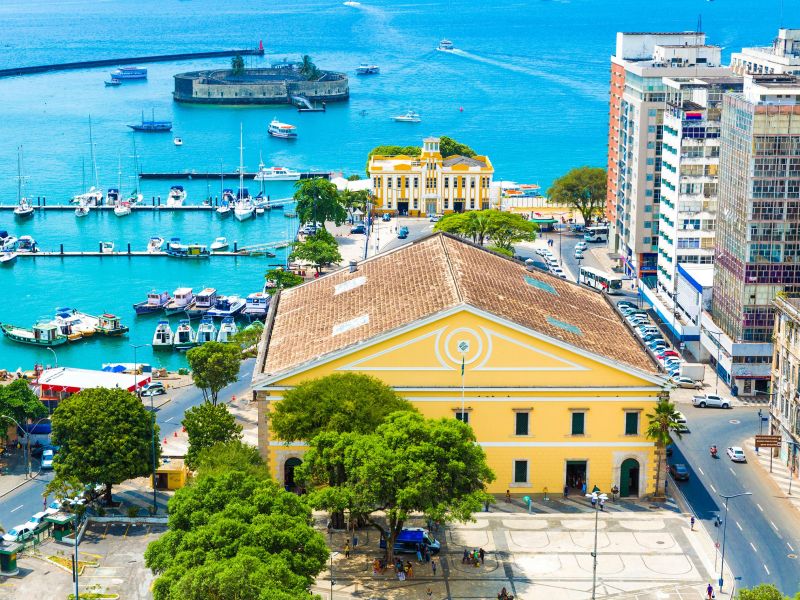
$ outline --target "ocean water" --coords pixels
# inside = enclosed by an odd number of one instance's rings
[[[18,146],[22,146],[26,194],[60,204],[94,181],[89,142],[89,119],[91,115],[99,186],[134,189],[134,148],[141,171],[233,171],[239,163],[239,129],[243,128],[245,168],[255,170],[260,159],[269,164],[363,174],[368,150],[380,143],[417,144],[426,135],[451,135],[491,158],[498,178],[548,185],[558,175],[578,164],[605,165],[609,63],[617,31],[696,30],[699,15],[710,42],[723,45],[726,56],[743,46],[770,44],[780,21],[780,0],[762,3],[757,19],[747,18],[752,4],[744,0],[706,1],[695,0],[651,1],[541,0],[477,3],[445,1],[366,1],[354,8],[335,0],[302,0],[280,4],[246,0],[228,6],[212,0],[77,0],[24,2],[9,0],[0,4],[0,68],[112,57],[250,47],[263,40],[268,56],[246,59],[250,67],[309,53],[321,68],[350,72],[351,101],[329,105],[327,113],[300,114],[290,107],[205,107],[176,104],[171,101],[172,77],[177,72],[228,65],[228,58],[149,64],[149,81],[104,88],[110,67],[0,79],[0,205],[16,200]],[[20,259],[14,268],[0,270],[0,286],[9,293],[0,305],[0,322],[30,323],[66,304],[90,312],[113,311],[133,327],[129,339],[91,340],[59,351],[59,363],[94,366],[106,360],[133,360],[128,343],[149,343],[155,321],[135,320],[130,306],[152,288],[213,285],[227,292],[246,293],[260,288],[268,259],[218,259],[197,264],[163,259]],[[101,239],[142,249],[151,234],[207,243],[221,234],[242,244],[283,240],[288,227],[281,210],[250,223],[222,222],[208,214],[136,214],[122,219],[99,213],[77,221],[70,212],[39,215],[26,224],[15,223],[9,211],[1,211],[0,229],[34,236],[45,249],[94,249]],[[185,145],[174,147],[171,135],[133,134],[125,125],[139,121],[141,112],[172,120]],[[34,360],[49,362],[45,352],[1,340],[0,367],[29,367]],[[220,181],[185,180],[190,202],[219,195]],[[267,137],[266,126],[274,116],[298,126],[296,142]],[[142,181],[141,190],[145,197],[166,196],[172,181]],[[363,60],[381,65],[379,76],[357,78],[352,71]],[[423,116],[422,124],[394,123],[390,117],[412,108]],[[787,26],[800,25],[800,10],[788,2],[782,19]],[[291,194],[291,184],[272,183],[265,189],[273,198]],[[451,54],[433,51],[440,38],[451,38],[459,51]],[[176,354],[151,359],[174,367],[183,360]]]

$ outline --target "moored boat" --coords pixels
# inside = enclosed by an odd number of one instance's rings
[[[220,326],[216,341],[224,343],[232,341],[232,339],[238,332],[238,328],[233,317],[224,317]]]
[[[0,266],[9,266],[13,265],[16,261],[18,254],[13,251],[4,251],[0,253]]]
[[[30,235],[25,235],[20,237],[17,241],[16,246],[16,250],[19,252],[34,253],[38,251],[37,243]]]
[[[266,315],[269,307],[270,295],[263,292],[255,292],[248,295],[246,299],[246,304],[243,310],[243,314],[251,318],[260,318]]]
[[[109,241],[100,241],[100,252],[103,254],[113,254],[115,246],[113,242]]]
[[[171,187],[166,201],[166,207],[178,207],[182,206],[187,197],[187,193],[182,185],[176,185]]]
[[[95,329],[98,334],[112,337],[124,335],[129,331],[129,327],[122,325],[118,317],[109,313],[103,313],[98,319],[98,324]]]
[[[285,139],[293,139],[297,137],[296,126],[280,122],[276,119],[273,119],[268,127],[268,134],[274,137]]]
[[[76,341],[85,337],[91,337],[96,333],[97,319],[81,313],[75,309],[66,307],[57,309],[52,323],[58,327],[61,333],[67,336],[70,341]]]
[[[194,301],[194,296],[192,288],[184,288],[177,288],[173,293],[173,298],[168,301],[164,306],[165,313],[168,315],[184,312],[187,307]]]
[[[216,289],[208,287],[204,289],[196,295],[192,303],[187,306],[184,311],[190,319],[202,317],[206,314],[209,309],[213,307],[217,300],[218,296]]]
[[[246,303],[244,299],[236,295],[227,296],[219,297],[212,308],[207,311],[207,315],[214,318],[223,318],[229,316],[233,317],[243,310]]]
[[[111,87],[120,86],[123,82],[119,79],[113,77],[109,80],[104,81],[105,86],[107,87]]]
[[[217,337],[217,329],[212,318],[204,316],[197,330],[197,341],[199,345],[207,342],[216,341]]]
[[[197,338],[197,334],[191,326],[189,319],[184,319],[180,321],[175,333],[173,340],[173,347],[179,351],[186,351],[198,345]]]
[[[0,251],[10,251],[16,249],[18,240],[13,235],[9,235],[7,231],[3,230],[0,230]]]
[[[16,206],[13,211],[14,215],[19,218],[25,218],[32,217],[35,209],[33,207],[26,198],[21,198]]]
[[[259,166],[259,170],[254,177],[254,180],[259,181],[275,180],[276,181],[295,181],[300,179],[301,173],[297,171],[284,167],[277,166],[267,167],[262,163]]]
[[[455,50],[453,42],[447,39],[442,39],[436,49],[436,50],[441,51],[449,52]]]
[[[396,122],[401,122],[418,123],[422,120],[419,114],[412,110],[408,110],[404,115],[398,115],[391,118]]]
[[[125,67],[120,67],[111,72],[110,75],[112,81],[115,79],[120,81],[131,80],[138,80],[147,79],[147,69],[145,68],[133,66],[127,66]]]
[[[88,215],[90,211],[89,205],[82,203],[77,207],[75,209],[75,217],[83,217]]]
[[[370,64],[362,62],[356,69],[357,75],[363,75],[380,74],[380,68],[378,65]]]
[[[218,237],[210,244],[210,249],[212,252],[224,250],[228,248],[229,244],[226,237]]]
[[[147,295],[147,299],[141,302],[135,303],[133,307],[137,315],[149,314],[163,310],[166,304],[170,301],[171,297],[167,291],[162,291],[152,290]]]
[[[141,123],[139,124],[128,125],[128,127],[137,132],[151,133],[164,132],[169,132],[172,128],[172,121],[156,121],[154,117],[154,108],[151,120],[145,120],[143,110],[142,113]]]
[[[169,323],[167,320],[160,320],[158,323],[153,336],[152,342],[152,346],[154,350],[172,349],[174,336]]]
[[[183,141],[181,137],[174,137],[173,140],[173,144],[176,146],[181,146],[183,145]]]
[[[60,332],[57,326],[52,323],[42,323],[34,325],[31,329],[6,323],[0,325],[0,329],[5,336],[9,339],[16,342],[34,345],[45,346],[52,346],[64,344],[68,341],[68,338]]]
[[[131,214],[131,207],[130,202],[126,201],[120,201],[115,204],[113,211],[115,215],[119,217],[126,216]]]
[[[147,248],[147,252],[151,254],[160,252],[164,243],[164,238],[157,236],[152,236],[148,242]]]
[[[167,255],[178,258],[199,259],[207,258],[211,255],[208,249],[205,245],[199,244],[186,244],[176,243],[171,241],[167,246],[166,251],[165,251]]]
[[[72,203],[89,206],[89,207],[102,205],[103,201],[103,195],[102,191],[92,186],[87,192],[75,195],[71,200]]]

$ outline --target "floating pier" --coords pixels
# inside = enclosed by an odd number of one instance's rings
[[[154,211],[181,212],[203,211],[207,212],[215,211],[219,204],[219,198],[215,197],[207,204],[193,204],[178,206],[166,206],[159,197],[153,197],[149,204],[145,203],[131,206],[132,212]],[[76,204],[47,204],[46,198],[37,198],[34,211],[74,211],[77,206]],[[268,206],[262,207],[267,211],[295,202],[294,198],[281,198],[273,200],[267,197]],[[101,205],[99,206],[90,206],[90,211],[98,211],[105,212],[114,210],[114,205]],[[15,209],[18,204],[0,205],[0,211],[6,211]]]
[[[215,172],[182,171],[184,172],[143,172],[139,174],[140,179],[153,180],[195,179],[218,179],[223,178],[239,180],[239,172],[222,173]],[[331,172],[321,171],[319,172],[306,172],[300,174],[300,179],[306,179],[319,178],[330,179],[333,175]],[[244,173],[243,178],[252,180],[258,173]]]

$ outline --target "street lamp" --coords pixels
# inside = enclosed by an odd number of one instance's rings
[[[58,361],[56,353],[53,349],[53,348],[48,346],[46,349],[53,353],[55,364],[55,368],[58,368]]]
[[[153,399],[153,393],[150,394],[151,426],[151,443],[152,465],[153,508],[153,514],[157,514],[157,500],[156,477],[156,463],[155,440],[155,417]],[[138,373],[137,350],[143,347],[149,346],[149,344],[130,344],[134,352],[134,376],[135,380],[134,387],[135,392],[139,398],[138,381]]]
[[[592,593],[592,600],[595,600],[596,596],[596,581],[597,559],[598,521],[601,500],[603,503],[608,498],[605,493],[601,493],[599,488],[595,485],[591,493],[584,494],[586,497],[591,499],[592,503],[595,508],[594,544],[594,550],[592,554],[593,558],[593,570]]]
[[[728,510],[728,500],[742,496],[749,496],[753,494],[750,492],[744,492],[730,495],[718,494],[721,497],[725,499],[725,515],[723,527],[723,537],[721,553],[721,559],[719,581],[718,579],[720,593],[723,590],[723,580],[724,562],[725,548],[727,524],[728,520],[727,518]]]

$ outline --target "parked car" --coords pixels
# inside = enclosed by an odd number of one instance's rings
[[[351,234],[364,234],[366,233],[366,229],[364,225],[363,224],[361,225],[356,225],[351,228],[350,231]]]
[[[53,450],[48,448],[42,452],[41,463],[41,470],[53,470],[53,464],[54,454]]]
[[[551,273],[563,279],[566,279],[567,277],[564,271],[559,267],[555,267],[551,269]]]
[[[579,241],[575,246],[575,248],[584,251],[588,248],[588,244],[584,241]]]
[[[405,239],[409,236],[409,231],[408,227],[404,226],[401,226],[398,232],[398,239]]]
[[[34,530],[39,527],[42,523],[44,519],[49,513],[45,510],[46,511],[39,512],[35,514],[24,524]]]
[[[688,481],[690,477],[689,472],[687,468],[683,463],[677,463],[669,466],[669,471],[675,481]]]
[[[441,220],[441,215],[433,215],[429,217],[429,222],[437,222]]]
[[[680,411],[676,411],[676,417],[675,421],[678,423],[687,423],[687,420],[684,414]]]
[[[22,541],[33,534],[34,528],[30,526],[26,523],[26,524],[19,525],[7,531],[2,537],[5,542],[17,542]]]
[[[728,447],[726,450],[728,457],[734,462],[747,462],[746,457],[742,448],[737,446],[732,447]]]
[[[677,432],[681,434],[687,433],[691,433],[687,423],[677,423],[675,427],[673,427],[673,431]]]
[[[141,396],[155,396],[159,395],[166,394],[166,390],[165,386],[163,382],[151,382],[142,387],[140,393]]]
[[[394,553],[416,553],[421,546],[425,546],[431,554],[437,554],[441,548],[440,542],[435,539],[428,530],[421,528],[403,528],[395,539],[394,548]],[[386,540],[382,537],[379,543],[381,548],[386,548]]]
[[[680,359],[681,357],[679,353],[673,350],[669,350],[664,353],[665,357],[666,356],[674,357]]]
[[[584,253],[581,249],[576,248],[574,252],[574,257],[576,260],[585,258],[584,257]]]
[[[672,378],[672,382],[678,387],[686,389],[702,389],[704,383],[695,381],[690,378],[678,375],[678,376]]]
[[[712,394],[706,394],[699,396],[694,396],[692,402],[693,405],[701,408],[712,407],[727,409],[731,407],[730,401],[718,395]]]

